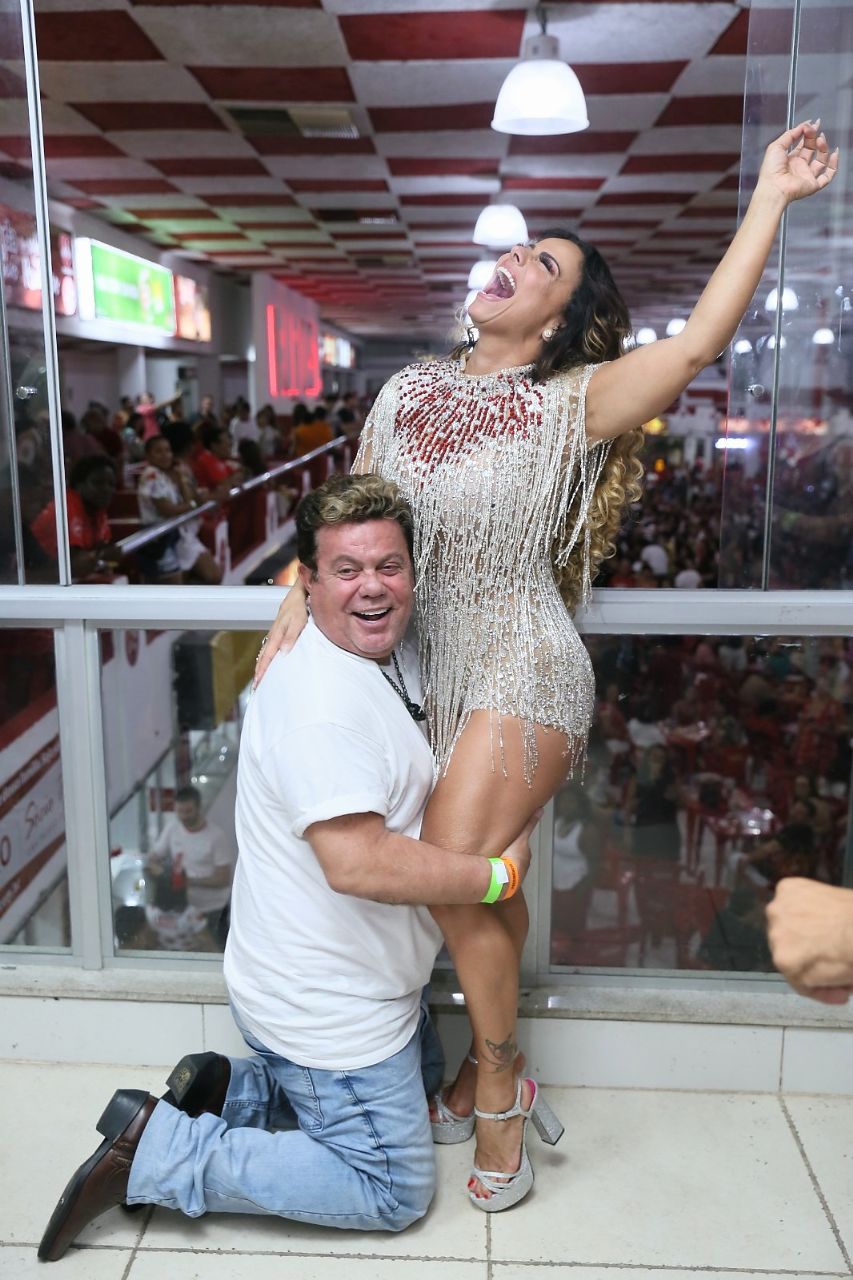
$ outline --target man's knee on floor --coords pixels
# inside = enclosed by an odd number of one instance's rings
[[[383,1215],[383,1225],[385,1229],[396,1232],[403,1231],[425,1216],[434,1196],[435,1187],[434,1183],[428,1188],[407,1194],[406,1198],[392,1209],[388,1209]]]
[[[436,1186],[436,1172],[433,1152],[431,1147],[419,1174],[413,1171],[417,1167],[414,1161],[401,1171],[399,1178],[392,1177],[393,1193],[386,1199],[386,1206],[382,1214],[383,1225],[385,1229],[397,1232],[404,1230],[425,1216],[433,1200]]]

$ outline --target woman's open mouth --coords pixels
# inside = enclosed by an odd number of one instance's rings
[[[513,296],[517,287],[514,277],[506,267],[498,266],[492,278],[484,289],[480,290],[479,296],[491,300],[503,300]]]

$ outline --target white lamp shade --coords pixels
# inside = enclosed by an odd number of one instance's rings
[[[475,291],[482,289],[488,284],[494,274],[497,264],[496,260],[483,258],[476,262],[470,270],[467,282],[468,289]]]
[[[799,301],[796,293],[791,287],[784,287],[782,294],[782,307],[783,313],[791,311],[797,310],[799,306]],[[778,303],[778,291],[775,287],[768,295],[765,304],[765,309],[769,312],[776,311]]]
[[[589,123],[584,95],[578,78],[567,64],[558,60],[535,58],[519,62],[508,74],[499,92],[491,127],[497,131],[523,135],[551,135],[575,132],[587,128]]]
[[[833,345],[835,341],[835,335],[832,329],[821,327],[814,332],[812,342],[817,345]]]
[[[753,350],[753,346],[750,340],[743,338],[734,343],[734,353],[740,355],[747,354]]]
[[[673,318],[668,323],[666,327],[666,335],[670,337],[678,334],[683,331],[687,323],[684,318]]]
[[[528,240],[528,229],[524,218],[519,209],[513,205],[494,204],[486,206],[478,217],[473,236],[473,242],[494,249],[505,249],[515,244],[524,243]]]
[[[654,328],[648,327],[641,327],[636,334],[636,341],[637,345],[647,345],[657,341],[657,334]]]

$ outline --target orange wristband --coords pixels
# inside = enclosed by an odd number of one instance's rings
[[[505,856],[501,856],[501,860],[506,867],[509,875],[508,886],[506,892],[501,900],[505,901],[512,897],[518,889],[520,884],[520,877],[517,868],[512,860]]]

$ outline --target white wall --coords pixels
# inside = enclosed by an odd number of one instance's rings
[[[86,350],[76,351],[60,351],[61,406],[79,417],[85,412],[90,400],[98,400],[112,409],[117,407],[120,395],[123,391],[120,384],[115,350],[111,348],[102,352]]]
[[[171,357],[155,356],[149,353],[146,357],[146,389],[151,392],[156,403],[164,401],[174,394],[178,380],[178,368],[191,362],[185,356]]]
[[[221,379],[221,399],[220,408],[225,404],[233,404],[239,395],[252,402],[252,384],[249,364],[245,361],[223,362],[220,367]],[[253,403],[253,409],[257,409],[263,401]]]

